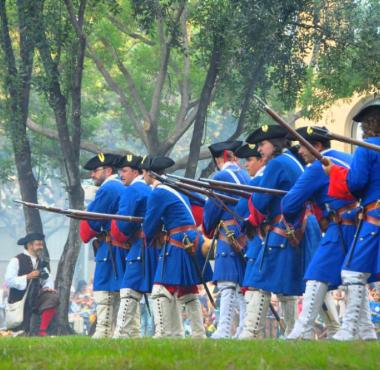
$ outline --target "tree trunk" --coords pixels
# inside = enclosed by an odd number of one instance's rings
[[[32,168],[31,151],[26,132],[26,122],[28,115],[31,78],[33,65],[34,45],[31,35],[31,29],[30,25],[34,22],[35,16],[33,7],[27,0],[21,1],[17,1],[17,7],[19,26],[20,54],[21,62],[18,70],[10,36],[5,1],[0,1],[1,35],[1,45],[5,56],[6,64],[6,87],[8,95],[7,104],[9,111],[8,131],[10,134],[15,159],[17,175],[22,199],[34,203],[38,203],[37,194],[38,185],[33,173]],[[25,219],[26,232],[43,232],[41,218],[38,210],[25,207],[23,210]]]
[[[185,175],[187,177],[194,178],[195,177],[204,130],[205,121],[207,117],[207,110],[210,103],[213,89],[220,69],[220,65],[225,41],[222,33],[221,33],[215,37],[209,67],[201,93],[199,106],[195,120],[193,133],[190,145],[189,160],[186,168]]]

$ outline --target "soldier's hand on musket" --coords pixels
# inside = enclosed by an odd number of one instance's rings
[[[40,274],[40,271],[38,270],[33,270],[33,271],[26,275],[27,279],[28,280],[32,280],[38,278]]]
[[[327,176],[329,176],[331,169],[333,165],[333,162],[329,159],[325,157],[324,157],[322,165],[323,169]]]

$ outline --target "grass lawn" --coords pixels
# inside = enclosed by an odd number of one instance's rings
[[[135,340],[96,340],[86,337],[58,337],[54,338],[0,338],[0,369],[102,369],[106,370],[125,369],[207,369],[307,369],[380,369],[380,342],[353,342],[347,343],[325,342],[288,342],[280,340],[247,341],[225,340],[168,340],[141,339]]]

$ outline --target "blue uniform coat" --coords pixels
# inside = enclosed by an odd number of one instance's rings
[[[300,176],[295,184],[282,201],[282,209],[285,219],[292,224],[296,223],[305,206],[305,202],[310,201],[314,202],[323,212],[323,217],[329,218],[329,212],[351,205],[352,201],[340,200],[328,196],[328,192],[329,178],[324,172],[320,161],[316,160],[311,165],[306,168],[304,173]],[[345,256],[350,245],[356,228],[355,225],[340,225],[344,242],[343,244],[339,233],[339,225],[333,222],[330,222],[326,231],[315,253],[312,257],[305,274],[305,280],[315,280],[327,283],[332,287],[340,286],[341,282],[341,269]],[[333,149],[329,149],[322,152],[323,156],[331,159],[333,163],[349,168],[353,156]],[[355,214],[355,210],[350,210],[341,216],[346,219],[354,219]]]
[[[358,147],[354,154],[351,166],[347,176],[347,184],[350,191],[355,197],[362,200],[362,205],[365,206],[380,199],[380,153],[366,148]],[[350,263],[346,259],[344,263],[343,268],[347,270],[370,273],[372,274],[370,281],[380,281],[380,227],[365,221],[364,220],[359,236],[352,259]],[[373,144],[380,145],[380,137],[372,137],[365,140],[365,141]],[[375,209],[368,213],[371,216],[380,219],[380,209]]]
[[[305,285],[303,279],[307,257],[308,254],[312,253],[313,246],[316,246],[315,239],[317,234],[319,239],[319,226],[314,216],[309,216],[306,227],[303,239],[298,247],[291,246],[287,238],[272,231],[268,232],[266,247],[261,249],[256,261],[252,269],[251,280],[244,282],[248,286],[272,292],[277,294],[292,295],[301,295],[304,291]],[[289,151],[285,151],[284,153],[270,160],[267,164],[260,182],[258,186],[285,190],[289,190],[304,171],[303,167],[293,155]],[[268,194],[258,193],[254,193],[251,199],[254,207],[257,210],[269,220],[273,220],[281,214],[281,197]],[[285,229],[284,224],[282,222],[272,225]]]
[[[162,224],[167,232],[181,226],[195,225],[195,221],[191,211],[189,199],[184,195],[165,185],[160,184],[153,190],[151,195],[148,200],[147,210],[143,225],[143,228],[146,238],[148,244],[152,242],[156,234],[160,230]],[[167,243],[161,250],[154,280],[154,283],[183,286],[190,286],[200,284],[201,282],[190,255],[182,248]],[[197,230],[176,233],[170,237],[181,243],[186,233],[192,243],[199,236],[198,248],[195,256],[201,270],[203,266],[204,259],[200,251],[204,239]],[[205,279],[210,276],[211,268],[208,264]],[[164,272],[162,272],[164,265]]]
[[[116,234],[119,230],[128,240],[134,240],[130,250],[126,257],[126,267],[124,277],[120,288],[129,288],[144,293],[151,292],[153,283],[154,276],[158,260],[159,249],[152,245],[144,246],[144,240],[140,238],[136,238],[136,234],[142,230],[141,224],[132,222],[116,221]],[[120,200],[118,214],[123,215],[127,215],[141,217],[145,216],[147,205],[147,201],[152,191],[151,187],[146,184],[143,180],[137,179],[125,188]],[[144,247],[144,257],[142,253]]]
[[[93,287],[94,291],[119,291],[125,270],[125,259],[127,250],[110,245],[103,241],[100,245],[96,252],[95,260],[96,264],[95,269]],[[116,176],[112,176],[105,181],[99,188],[96,193],[95,199],[88,205],[87,210],[90,212],[116,214],[119,207],[119,200],[121,195],[124,190],[124,186],[120,181],[116,179]],[[96,233],[107,233],[110,231],[111,221],[95,221],[89,220],[87,225]],[[111,260],[111,252],[114,259],[117,274],[114,273]]]
[[[216,282],[221,281],[230,281],[238,284],[242,284],[244,273],[244,264],[241,257],[227,242],[218,239],[215,256],[215,266],[212,280]],[[215,229],[221,220],[226,221],[234,219],[232,214],[217,206],[213,200],[209,199],[205,204],[203,220],[203,227],[206,234],[211,234]],[[227,162],[221,171],[217,172],[213,179],[215,180],[243,184],[247,184],[250,179],[247,173],[236,164],[229,162]],[[239,225],[235,226],[227,226],[230,230],[234,231],[235,237],[239,237],[241,230]],[[228,207],[234,210],[236,206],[228,205]]]

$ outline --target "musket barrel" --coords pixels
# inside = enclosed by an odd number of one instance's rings
[[[182,183],[177,182],[178,186],[185,189],[203,194],[209,197],[214,197],[215,199],[215,195],[219,198],[224,201],[235,205],[238,201],[238,199],[222,194],[219,193],[215,194],[212,190],[203,188],[199,188],[196,186],[188,184]]]
[[[370,143],[364,141],[351,138],[345,136],[330,132],[328,132],[328,134],[331,139],[362,147],[380,152],[380,146]]]
[[[144,221],[142,217],[129,216],[125,215],[111,214],[93,212],[89,212],[81,210],[71,209],[61,209],[56,207],[46,206],[34,203],[17,200],[13,201],[27,207],[34,208],[42,210],[49,212],[60,214],[70,217],[78,219],[106,220],[114,220],[112,219],[128,222],[133,222],[140,223]]]
[[[231,194],[236,195],[240,197],[249,198],[251,194],[243,190],[230,187],[228,188],[222,185],[218,186],[212,186],[209,182],[205,181],[205,179],[196,180],[183,177],[175,175],[168,174],[167,177],[172,177],[176,179],[182,183],[187,183],[191,185],[202,187],[204,188],[213,190],[217,188],[218,190],[231,193]]]
[[[258,96],[254,95],[254,97],[259,103],[262,109],[270,116],[279,124],[295,137],[297,141],[298,141],[309,150],[314,157],[319,160],[324,164],[329,164],[325,160],[321,153],[308,141],[303,137],[288,123],[276,112],[272,109],[261,99]]]
[[[255,192],[266,193],[279,196],[284,195],[288,192],[287,191],[278,189],[266,188],[253,186],[249,185],[232,183],[228,182],[209,179],[205,179],[201,178],[202,181],[207,181],[212,185],[218,186],[222,186],[226,188],[234,188],[246,191],[251,193]]]
[[[178,183],[176,182],[171,181],[166,178],[167,175],[163,176],[159,175],[155,172],[154,171],[150,171],[151,175],[159,181],[163,183],[165,183],[169,186],[170,186],[176,190],[182,192],[190,198],[191,198],[197,201],[203,205],[205,204],[205,200],[188,190],[180,187]]]

